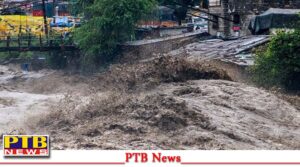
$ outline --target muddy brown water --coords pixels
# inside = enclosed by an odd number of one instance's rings
[[[7,66],[0,66],[1,73],[0,78],[0,134],[50,134],[52,139],[52,148],[57,149],[300,149],[300,112],[295,106],[267,91],[244,84],[235,82],[220,80],[199,80],[174,83],[162,83],[153,89],[136,92],[118,92],[110,90],[93,89],[89,82],[83,81],[73,76],[67,76],[58,71],[44,70],[37,72],[24,73],[15,67]]]

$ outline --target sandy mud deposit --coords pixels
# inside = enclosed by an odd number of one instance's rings
[[[15,133],[41,133],[50,134],[52,141],[52,148],[57,149],[300,149],[300,112],[294,105],[266,91],[244,84],[231,81],[230,77],[223,71],[210,66],[195,62],[192,63],[183,59],[160,58],[150,62],[127,65],[113,65],[107,72],[86,78],[75,76],[64,75],[60,72],[38,72],[42,76],[28,78],[31,74],[24,74],[14,73],[18,78],[9,77],[5,76],[9,71],[3,73],[3,78],[7,78],[1,87],[0,98],[0,110],[1,120],[0,129],[2,133],[10,133],[11,127],[15,126]],[[47,83],[49,83],[48,87],[42,87]]]

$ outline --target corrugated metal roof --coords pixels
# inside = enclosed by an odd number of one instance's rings
[[[275,14],[296,14],[300,13],[300,9],[290,9],[274,8],[270,8],[270,9],[263,13],[262,15]]]

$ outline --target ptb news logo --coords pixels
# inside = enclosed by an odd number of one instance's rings
[[[25,157],[32,157],[36,156],[41,157],[48,157],[49,155],[49,136],[45,135],[40,136],[36,135],[31,135],[33,136],[27,135],[5,135],[3,136],[4,156],[9,157],[20,157],[18,156]]]

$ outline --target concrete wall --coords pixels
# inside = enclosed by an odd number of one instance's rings
[[[180,35],[187,31],[187,27],[177,27],[179,28],[173,27],[175,28],[161,28],[159,29],[160,37],[165,37],[169,36]]]
[[[154,39],[164,37],[172,36],[181,35],[187,32],[189,28],[181,26],[183,27],[162,27],[150,29],[146,31],[141,29],[136,31],[136,34],[137,40],[150,39]]]
[[[209,34],[213,35],[217,35],[218,32],[224,34],[224,20],[219,18],[218,21],[218,28],[213,28],[213,24],[214,24],[213,22],[209,22],[209,27],[208,25],[209,33]],[[209,11],[211,14],[218,15],[223,17],[224,15],[223,16],[223,11],[221,6],[214,6],[216,7],[211,7],[210,6]],[[209,16],[209,19],[214,20],[214,17],[213,16]]]
[[[138,60],[147,59],[153,57],[154,54],[165,53],[166,53],[179,48],[196,41],[200,35],[199,33],[191,33],[191,35],[181,35],[176,37],[164,38],[151,42],[143,42],[140,44],[137,43],[133,44],[129,44],[123,45],[121,46],[122,54],[119,61],[128,63],[133,62]]]

